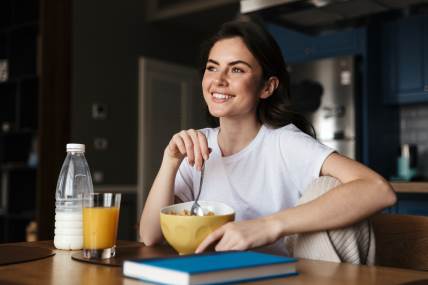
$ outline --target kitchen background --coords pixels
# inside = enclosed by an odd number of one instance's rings
[[[124,193],[119,232],[119,239],[136,239],[138,218],[146,195],[159,164],[160,152],[173,131],[186,127],[201,127],[205,125],[198,88],[199,82],[197,71],[199,45],[225,21],[233,19],[240,13],[240,0],[149,0],[105,1],[101,2],[76,0],[1,0],[0,5],[0,143],[1,185],[0,206],[0,242],[25,240],[37,232],[39,239],[52,239],[53,233],[54,203],[56,180],[65,155],[65,143],[73,141],[87,144],[86,154],[92,173],[96,191],[119,191]],[[287,62],[294,66],[323,59],[350,56],[357,62],[350,80],[355,80],[354,100],[355,118],[355,157],[389,179],[397,175],[397,159],[401,144],[417,144],[417,161],[418,179],[428,178],[428,16],[427,1],[337,1],[325,1],[324,7],[313,7],[306,1],[284,1],[296,3],[290,6],[273,7],[247,12],[261,17],[280,45]],[[397,207],[389,210],[406,213],[428,214],[426,196],[402,195]],[[323,13],[342,16],[330,19],[319,15]],[[243,0],[244,6],[251,10],[251,0]],[[344,6],[357,2],[361,6]]]
[[[416,104],[418,105],[404,106],[400,107],[400,140],[401,144],[413,144],[418,146],[418,170],[424,178],[428,178],[428,104]]]

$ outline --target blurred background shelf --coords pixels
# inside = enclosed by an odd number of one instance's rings
[[[0,194],[0,206],[1,210],[0,219],[0,238],[4,241],[21,241],[26,240],[26,228],[31,222],[35,220],[36,210],[36,168],[30,167],[24,164],[14,164],[2,165],[0,179],[1,183]]]
[[[36,217],[37,161],[37,151],[36,147],[38,135],[39,87],[38,62],[39,20],[39,12],[40,2],[36,0],[1,0],[0,5],[0,60],[5,68],[0,80],[0,210],[0,242],[26,241],[26,228]]]

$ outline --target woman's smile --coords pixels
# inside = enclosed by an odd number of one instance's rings
[[[223,93],[217,92],[212,92],[212,101],[216,103],[224,103],[228,101],[235,96]]]

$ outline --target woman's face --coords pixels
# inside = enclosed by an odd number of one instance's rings
[[[211,114],[216,117],[220,117],[237,118],[256,115],[256,107],[261,91],[261,85],[262,69],[259,63],[246,46],[240,37],[235,37],[217,41],[210,51],[202,82],[203,95]]]

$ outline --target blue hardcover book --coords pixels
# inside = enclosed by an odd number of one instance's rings
[[[229,251],[227,252],[219,252],[181,256],[162,258],[155,258],[132,260],[125,261],[123,267],[123,274],[127,277],[135,278],[145,281],[162,284],[174,284],[178,285],[197,284],[215,284],[232,283],[271,278],[283,277],[297,274],[296,269],[296,259],[292,258],[251,251]]]

